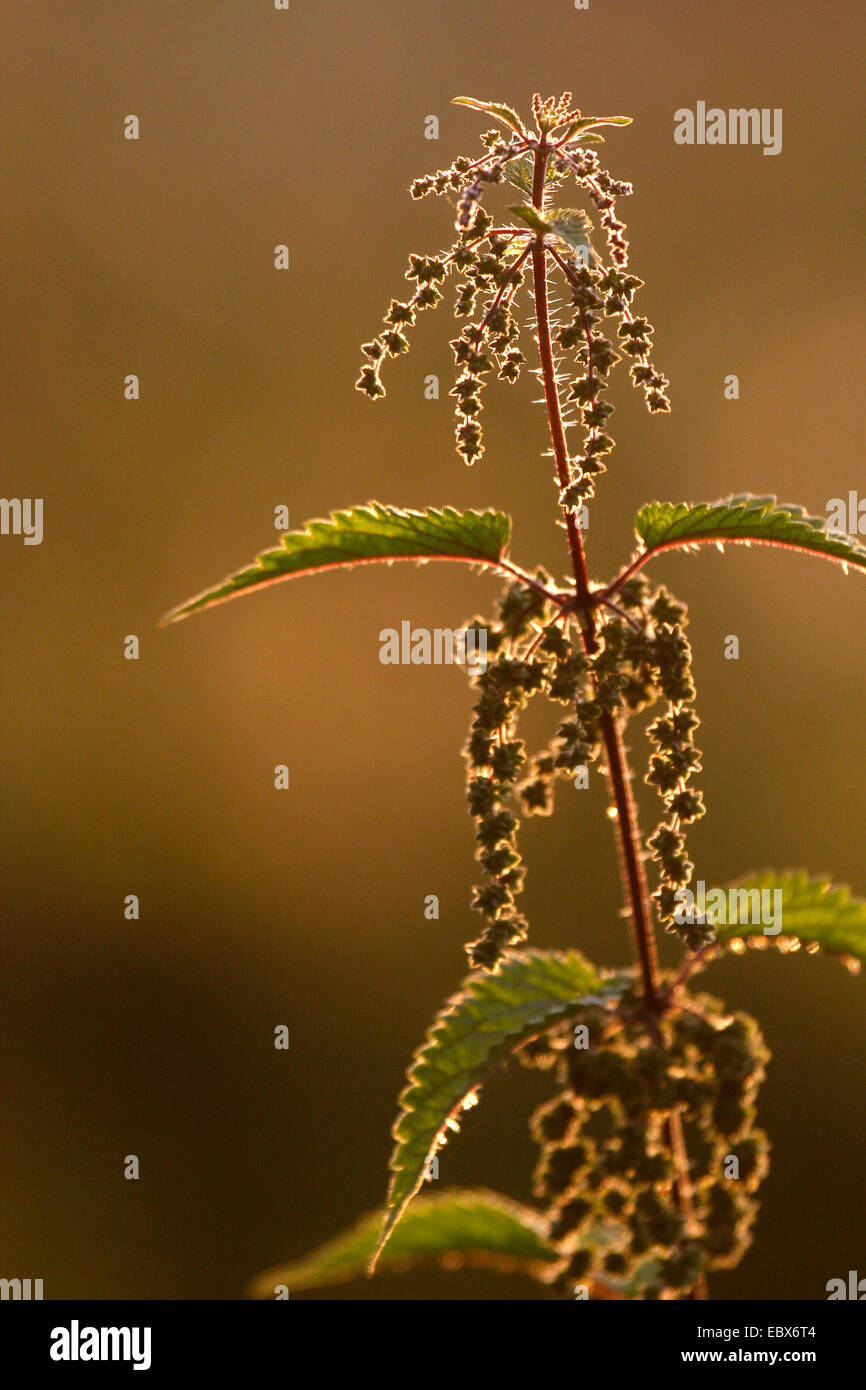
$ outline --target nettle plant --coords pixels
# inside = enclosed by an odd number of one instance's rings
[[[727,949],[742,954],[747,946],[832,951],[854,970],[866,956],[866,903],[805,873],[759,873],[695,901],[686,834],[705,809],[694,779],[701,768],[685,606],[644,572],[664,552],[731,543],[777,545],[866,570],[866,548],[794,506],[747,494],[712,503],[649,503],[637,513],[637,551],[612,580],[591,582],[584,547],[586,511],[611,452],[609,379],[625,359],[651,413],[668,412],[667,380],[652,363],[652,325],[633,308],[643,282],[632,273],[618,202],[633,190],[604,169],[596,152],[603,128],[628,124],[629,117],[584,117],[565,96],[532,100],[532,125],[507,106],[458,97],[502,126],[481,136],[484,153],[414,182],[411,194],[445,196],[456,209],[456,238],[446,253],[410,256],[411,296],[391,302],[381,331],[366,344],[358,388],[373,399],[384,394],[380,369],[409,348],[407,332],[420,312],[442,301],[449,276],[456,281],[455,316],[465,322],[454,341],[457,449],[469,465],[482,458],[481,393],[491,375],[513,384],[526,364],[516,306],[522,288],[529,292],[533,357],[536,352],[572,576],[564,584],[509,558],[510,519],[499,511],[411,510],[371,503],[310,523],[244,569],[169,613],[170,621],[288,577],[369,562],[455,560],[501,576],[506,586],[495,616],[467,626],[486,633],[487,659],[469,673],[477,703],[464,753],[481,880],[471,898],[484,926],[467,948],[473,972],[441,1010],[410,1066],[394,1134],[386,1208],[299,1262],[260,1275],[252,1291],[263,1298],[424,1261],[524,1270],[567,1297],[666,1299],[706,1297],[709,1273],[738,1263],[751,1238],[758,1187],[768,1168],[768,1137],[755,1126],[755,1099],[769,1055],[755,1020],[694,989],[695,976]],[[578,951],[527,949],[528,924],[518,905],[524,874],[516,840],[521,817],[551,814],[557,782],[582,786],[595,763],[609,780],[609,818],[617,838],[635,966],[615,971],[594,966]],[[539,1158],[533,1176],[534,1210],[482,1189],[416,1195],[438,1171],[438,1152],[490,1073],[512,1055],[527,1067],[550,1073],[554,1093],[530,1118]],[[654,706],[646,780],[661,798],[658,823],[643,846],[623,736],[629,718]],[[549,746],[531,754],[517,733],[521,711],[539,694],[561,713]],[[678,936],[684,951],[678,969],[661,971],[655,946],[658,927]],[[561,204],[560,190],[570,179],[595,214]],[[481,203],[499,185],[512,200],[495,214]],[[566,445],[568,426],[581,436],[579,450]]]

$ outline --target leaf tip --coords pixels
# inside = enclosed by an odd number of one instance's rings
[[[185,611],[185,604],[167,611],[159,620],[157,626],[160,629],[166,628],[187,615]]]

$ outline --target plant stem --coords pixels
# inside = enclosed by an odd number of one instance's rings
[[[658,1037],[658,1017],[666,1005],[662,995],[654,928],[636,808],[631,787],[631,774],[619,724],[613,713],[606,710],[600,722],[616,817],[624,890],[640,972],[650,1035]],[[551,342],[547,281],[546,248],[539,234],[532,249],[533,274],[538,344],[550,434],[560,487],[565,489],[571,477]],[[578,613],[584,648],[590,657],[598,651],[594,614],[589,600],[590,588],[581,533],[572,512],[564,511],[564,516],[578,603]],[[674,1190],[687,1235],[694,1231],[695,1219],[688,1162],[681,1119],[677,1112],[668,1118],[668,1134],[676,1171]],[[543,214],[545,171],[550,151],[543,136],[535,152],[532,197],[535,208]],[[692,1299],[707,1298],[706,1281],[700,1278],[691,1292]]]
[[[674,1111],[669,1117],[667,1124],[672,1153],[676,1169],[675,1188],[677,1200],[683,1219],[686,1236],[694,1235],[698,1227],[694,1211],[692,1186],[689,1174],[689,1166],[681,1115],[679,1111]],[[692,1300],[705,1300],[708,1296],[706,1277],[702,1274],[692,1289],[690,1295]]]
[[[601,728],[611,783],[620,851],[634,940],[642,978],[644,998],[648,1011],[654,1015],[661,1011],[662,1005],[657,953],[636,808],[631,787],[631,774],[619,724],[611,711],[605,711],[601,719]]]
[[[601,726],[614,803],[623,871],[624,887],[640,970],[646,1007],[653,1015],[660,1009],[660,985],[655,939],[635,805],[631,790],[631,777],[618,723],[608,711],[602,718]],[[539,236],[532,250],[534,290],[539,351],[550,434],[560,487],[564,488],[571,478],[551,341],[547,283],[546,250]],[[573,512],[565,511],[565,523],[578,601],[589,600],[590,590],[582,537]],[[533,184],[533,205],[543,213],[545,171],[550,149],[543,139],[535,153]],[[580,625],[586,652],[592,656],[598,649],[593,616],[588,607],[581,615]]]
[[[532,249],[533,275],[538,341],[549,426],[560,488],[565,488],[570,480],[567,448],[554,367],[550,330],[547,285],[546,255],[542,240],[537,236]],[[573,513],[565,512],[565,522],[568,542],[578,599],[585,600],[589,595],[589,583],[581,536]],[[535,154],[533,189],[533,204],[539,211],[543,210],[544,174],[548,156],[543,140]]]

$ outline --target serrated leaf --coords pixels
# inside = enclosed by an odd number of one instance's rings
[[[503,166],[503,172],[506,178],[510,182],[531,198],[533,188],[534,156],[530,153],[515,158],[506,162]],[[545,186],[550,187],[556,187],[561,183],[565,175],[554,168],[552,164],[547,164],[545,171]]]
[[[392,1133],[396,1143],[390,1162],[392,1175],[387,1202],[388,1214],[374,1258],[374,1263],[404,1211],[423,1181],[428,1162],[444,1142],[447,1132],[459,1128],[455,1117],[469,1102],[474,1104],[478,1088],[492,1065],[530,1036],[592,999],[614,998],[628,985],[626,975],[602,977],[578,951],[507,953],[495,974],[472,974],[438,1014],[408,1070],[408,1084],[400,1098],[400,1112]]]
[[[512,108],[504,104],[481,101],[470,97],[460,96],[452,99],[452,104],[460,104],[485,113],[499,120],[521,135],[527,134],[518,115]]]
[[[170,611],[161,621],[165,625],[255,588],[315,571],[379,561],[452,559],[495,566],[503,557],[510,535],[510,517],[492,510],[459,512],[451,508],[420,511],[404,510],[372,502],[367,505],[333,513],[329,519],[309,521],[302,530],[284,534],[278,546],[259,555],[253,563]]]
[[[792,504],[778,504],[775,497],[759,497],[743,494],[716,503],[680,504],[651,502],[639,511],[636,521],[636,532],[644,547],[641,562],[651,554],[675,548],[710,543],[742,543],[771,544],[815,554],[866,570],[866,548],[853,538],[827,530],[825,521],[807,514],[802,508]]]
[[[720,942],[755,939],[765,944],[784,945],[788,950],[792,942],[842,955],[860,963],[866,962],[866,901],[852,897],[849,887],[833,885],[827,877],[811,877],[804,871],[778,873],[768,870],[745,877],[723,890],[727,895],[727,921],[716,926],[716,939]],[[740,896],[749,892],[780,892],[780,899],[765,899],[768,908],[777,907],[781,931],[774,935],[765,934],[757,899]]]
[[[500,1272],[523,1271],[530,1274],[559,1258],[547,1241],[547,1223],[540,1213],[486,1189],[452,1189],[416,1198],[379,1260],[378,1272],[401,1272],[419,1265],[437,1263],[451,1270],[467,1265],[488,1267]],[[361,1218],[352,1228],[293,1263],[263,1272],[250,1284],[249,1293],[254,1298],[273,1299],[275,1286],[285,1285],[290,1292],[333,1285],[365,1274],[380,1234],[384,1213],[380,1211]]]
[[[578,250],[590,247],[589,233],[592,229],[592,225],[584,210],[560,208],[555,208],[545,212],[545,217],[552,232],[574,249]]]
[[[511,205],[508,210],[518,216],[536,231],[546,235],[556,235],[574,250],[592,250],[589,235],[593,226],[583,209],[553,208],[542,213],[530,204]]]

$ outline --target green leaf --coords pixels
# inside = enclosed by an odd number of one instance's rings
[[[546,212],[545,216],[551,231],[562,239],[573,249],[578,250],[590,247],[589,233],[592,229],[592,224],[583,210],[556,208]]]
[[[656,553],[679,547],[692,547],[700,544],[736,542],[777,545],[818,555],[866,570],[866,548],[853,538],[840,533],[828,531],[824,520],[809,515],[800,507],[793,504],[778,504],[773,496],[759,497],[743,494],[716,503],[680,504],[651,502],[639,511],[636,521],[636,532],[644,547],[639,563]]]
[[[559,1257],[547,1241],[547,1223],[539,1213],[490,1191],[452,1188],[439,1193],[419,1196],[391,1239],[378,1264],[378,1272],[401,1272],[419,1265],[437,1263],[452,1271],[465,1265],[489,1267],[500,1272],[522,1271],[532,1274]],[[290,1292],[345,1282],[366,1273],[380,1233],[384,1213],[380,1211],[362,1218],[349,1230],[295,1262],[263,1272],[249,1286],[251,1297],[271,1299],[277,1285],[285,1285]]]
[[[389,1166],[392,1174],[387,1203],[387,1218],[373,1259],[374,1263],[409,1202],[421,1186],[429,1160],[444,1143],[448,1131],[458,1130],[457,1114],[476,1102],[478,1089],[491,1067],[527,1038],[591,1000],[616,998],[629,983],[626,975],[602,977],[578,951],[507,953],[495,974],[472,974],[437,1016],[408,1070],[408,1084],[400,1097],[400,1111],[392,1133],[396,1143]]]
[[[562,208],[554,208],[546,211],[542,214],[531,204],[511,205],[508,210],[518,216],[536,231],[548,235],[556,235],[574,250],[592,249],[588,233],[592,230],[592,224],[583,210]]]
[[[510,535],[510,517],[492,510],[459,512],[450,508],[419,511],[404,510],[372,502],[367,505],[333,513],[330,519],[309,521],[302,530],[284,534],[278,546],[259,555],[252,565],[235,573],[170,611],[161,621],[164,625],[253,589],[310,572],[371,562],[404,559],[419,561],[449,559],[496,566],[503,558]]]
[[[835,886],[826,877],[811,877],[804,871],[778,873],[769,870],[748,876],[727,887],[727,921],[716,926],[716,939],[721,943],[750,940],[754,943],[775,944],[790,949],[790,942],[800,942],[810,951],[821,949],[850,958],[846,963],[866,962],[866,900],[851,897],[851,890],[845,886]],[[775,935],[765,935],[756,899],[747,899],[744,895],[750,891],[780,893],[779,899],[767,898],[767,906],[779,908],[775,918],[781,923],[781,931]]]
[[[531,198],[533,189],[534,157],[532,153],[527,153],[506,162],[503,166],[503,172],[508,181]],[[556,187],[561,183],[565,175],[555,169],[552,165],[548,164],[545,170],[545,187]]]
[[[591,130],[598,126],[607,125],[621,126],[631,124],[633,118],[626,116],[614,116],[612,117],[582,117],[571,122],[563,133],[557,135],[557,144],[571,140],[580,133]]]
[[[549,234],[551,230],[550,225],[534,206],[530,204],[509,205],[508,210],[520,218],[536,231]]]
[[[517,133],[524,137],[527,133],[517,113],[509,106],[502,104],[482,101],[471,97],[460,96],[452,99],[452,104],[460,104],[485,113],[501,121]]]
[[[546,236],[557,236],[575,251],[586,250],[595,256],[589,234],[592,230],[592,223],[581,208],[573,207],[552,207],[542,215],[531,203],[515,203],[509,207],[509,211],[529,224],[534,232],[541,232]]]

